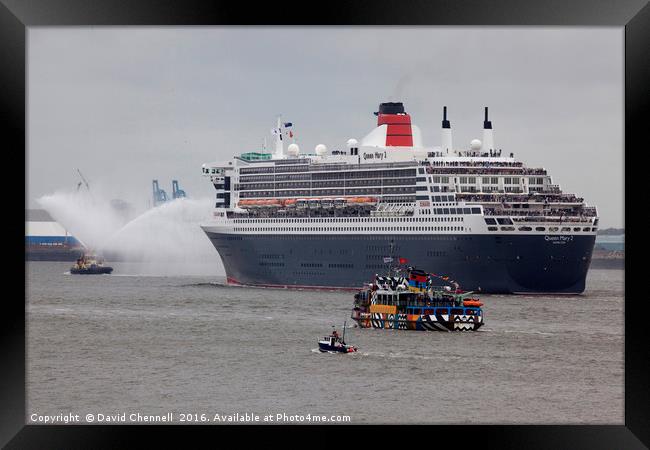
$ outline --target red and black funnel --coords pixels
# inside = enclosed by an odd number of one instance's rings
[[[374,114],[378,116],[377,126],[387,125],[386,146],[413,146],[413,141],[410,115],[405,112],[403,103],[399,102],[395,103],[389,102],[379,104],[379,111]]]

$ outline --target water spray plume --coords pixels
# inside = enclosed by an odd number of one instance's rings
[[[222,265],[216,252],[199,224],[208,218],[212,203],[212,199],[197,199],[179,198],[148,210],[130,220],[112,206],[110,200],[99,197],[96,191],[91,198],[88,191],[81,190],[76,192],[59,192],[41,197],[38,202],[60,224],[92,250],[102,253],[108,260],[144,263],[138,266],[137,271],[155,275],[199,275],[217,274],[222,271]]]

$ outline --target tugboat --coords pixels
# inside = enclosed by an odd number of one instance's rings
[[[325,352],[332,353],[352,353],[358,351],[358,348],[354,346],[346,344],[344,340],[345,330],[345,324],[344,322],[343,337],[339,336],[339,335],[335,328],[331,334],[324,337],[318,342],[320,352],[325,353]]]
[[[112,267],[102,265],[104,264],[103,259],[97,257],[93,254],[83,254],[75,263],[70,270],[70,274],[86,274],[90,275],[95,274],[108,274],[112,273],[113,269]]]
[[[431,331],[476,331],[484,324],[482,308],[483,303],[470,292],[463,292],[457,282],[446,276],[429,273],[410,267],[393,269],[394,276],[383,276],[375,275],[374,281],[354,296],[354,306],[351,317],[357,322],[360,328],[374,328]],[[444,281],[447,285],[436,285],[438,279]]]

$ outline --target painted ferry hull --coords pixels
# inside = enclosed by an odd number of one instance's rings
[[[355,318],[360,328],[369,328],[424,331],[477,331],[483,324],[482,316],[474,315],[425,315],[395,314],[373,313],[367,313]]]
[[[262,235],[219,233],[204,227],[205,232],[222,258],[229,283],[273,287],[290,287],[359,289],[376,274],[386,273],[383,257],[390,255],[390,243],[393,242],[393,254],[408,258],[408,263],[431,272],[449,275],[465,289],[487,293],[539,293],[578,294],[583,292],[595,242],[595,235],[477,235],[437,235],[433,234],[411,235]]]

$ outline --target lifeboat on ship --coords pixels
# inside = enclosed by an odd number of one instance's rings
[[[291,208],[296,206],[296,199],[286,199],[284,202],[284,206],[288,208]]]

